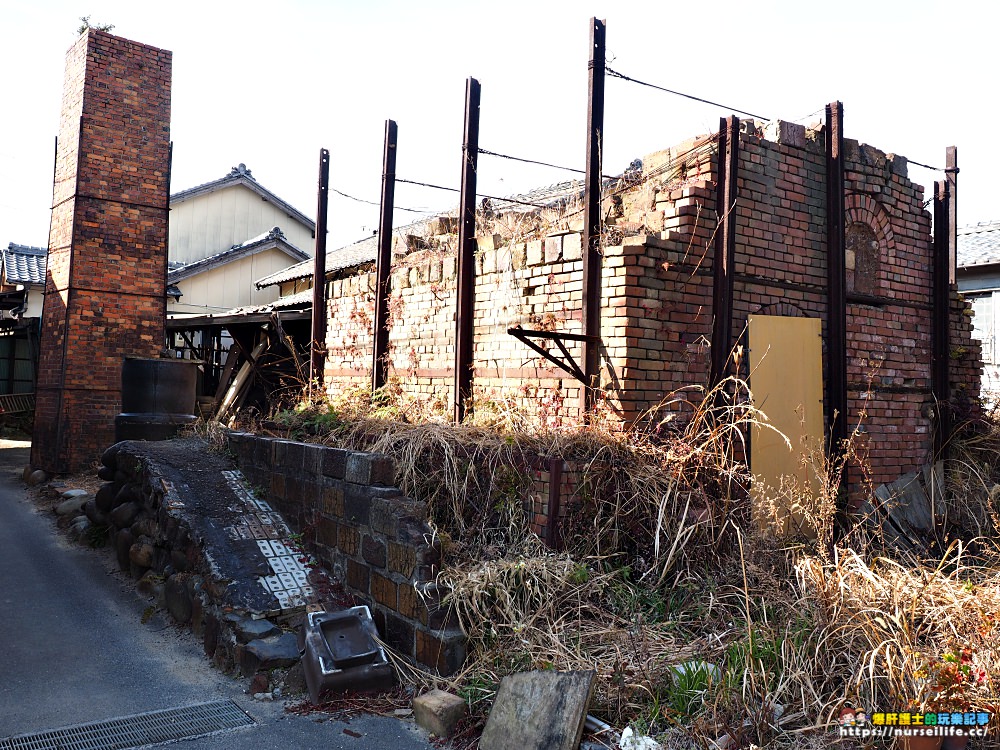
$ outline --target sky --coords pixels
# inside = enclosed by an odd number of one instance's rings
[[[855,0],[828,3],[776,0],[695,2],[628,0],[602,2],[435,0],[309,0],[143,3],[132,0],[0,0],[3,30],[0,52],[0,244],[47,245],[53,160],[66,52],[76,39],[80,16],[115,25],[114,34],[172,51],[172,192],[221,178],[242,162],[260,183],[311,217],[315,217],[319,150],[331,150],[331,189],[378,204],[386,118],[398,122],[398,177],[457,188],[460,178],[465,82],[472,75],[482,86],[480,145],[483,149],[580,169],[584,165],[590,17],[606,19],[608,66],[628,76],[754,113],[807,124],[817,121],[830,101],[844,102],[846,136],[932,166],[943,167],[946,146],[958,146],[959,226],[1000,218],[993,175],[1000,174],[1000,150],[991,142],[1000,102],[995,92],[998,7],[995,3]],[[606,86],[604,172],[618,174],[634,159],[715,129],[727,110],[610,78]],[[573,173],[480,156],[479,193],[508,196],[571,178]],[[330,193],[328,248],[335,248],[370,235],[378,224],[378,207]],[[401,184],[396,191],[396,226],[420,216],[400,208],[431,212],[455,208],[458,195]],[[942,173],[910,165],[910,178],[930,191]]]

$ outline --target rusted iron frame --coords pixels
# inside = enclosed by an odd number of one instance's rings
[[[372,379],[372,389],[374,393],[386,384],[388,376],[388,367],[389,331],[388,327],[393,214],[397,144],[397,123],[392,120],[386,120],[385,125],[382,184],[378,243],[378,251],[376,265],[376,303],[374,319],[374,337]]]
[[[476,191],[481,87],[477,80],[471,77],[467,79],[460,197],[457,306],[454,381],[454,418],[456,423],[461,423],[472,410],[473,351],[474,343],[475,283],[476,225]]]
[[[326,303],[326,281],[325,277],[329,185],[329,151],[323,147],[320,151],[317,202],[316,236],[313,277],[312,322],[311,329],[310,388],[317,384],[322,393],[326,355],[326,336],[327,326]]]
[[[950,406],[950,274],[951,266],[949,241],[950,237],[949,216],[950,192],[947,180],[934,183],[934,207],[932,316],[933,354],[933,391],[936,402],[937,426],[934,445],[937,458],[946,460],[952,429],[952,418]]]
[[[720,119],[718,142],[718,171],[716,201],[717,229],[714,242],[713,277],[713,327],[711,351],[712,355],[710,387],[714,388],[725,379],[732,345],[732,330],[736,236],[736,218],[735,205],[738,187],[739,131],[739,119],[734,116]]]
[[[547,520],[545,532],[545,542],[551,549],[558,550],[562,549],[562,541],[560,529],[561,493],[563,466],[563,459],[554,457],[549,459],[548,463],[549,481],[547,511]]]
[[[606,24],[595,17],[590,19],[590,58],[588,64],[588,97],[583,252],[583,299],[582,306],[584,333],[588,338],[584,344],[584,384],[583,409],[585,418],[591,413],[596,405],[600,374],[600,317],[601,295],[601,248],[603,221],[601,210],[602,196],[602,157],[605,99],[606,39]]]
[[[957,229],[958,225],[957,208],[957,177],[959,170],[957,163],[957,147],[951,146],[946,148],[946,157],[945,180],[948,186],[949,195],[948,208],[948,217],[949,233],[948,237],[949,257],[949,284],[957,284]]]
[[[550,331],[529,330],[518,327],[508,329],[507,333],[513,336],[543,357],[568,373],[585,385],[587,381],[585,373],[565,346],[564,341],[578,341],[586,344],[595,341],[599,343],[600,337],[591,337],[584,334],[578,334]],[[565,359],[561,360],[550,352],[532,341],[531,337],[550,340],[554,341]]]
[[[826,105],[827,247],[827,402],[826,409],[831,438],[829,447],[832,459],[837,460],[843,457],[846,449],[848,396],[847,391],[847,349],[846,254],[844,229],[845,215],[843,141],[843,107],[840,101]],[[848,468],[845,464],[842,474],[842,486],[846,488]]]

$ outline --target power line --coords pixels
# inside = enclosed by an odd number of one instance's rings
[[[380,203],[359,198],[345,193],[335,188],[331,187],[329,189],[333,192],[343,197],[357,202],[374,206],[381,206]],[[394,206],[394,210],[406,211],[407,212],[422,214],[431,213],[427,210],[421,210],[402,207]]]
[[[730,110],[734,112],[758,119],[767,121],[771,119],[723,104],[673,90],[646,82],[638,80],[606,67],[606,72],[610,75],[624,80],[696,101]]]
[[[509,203],[513,203],[543,209],[551,207],[548,205],[523,201],[514,198],[506,197],[501,197],[477,193],[478,197]],[[408,184],[451,192],[459,193],[460,189],[436,185],[428,183],[397,178],[395,182]]]
[[[585,170],[558,165],[536,160],[529,159],[493,152],[485,149],[479,148],[478,153],[505,159],[526,163],[549,167],[579,174],[586,174]],[[605,175],[601,175],[605,179],[616,179],[616,177]]]
[[[456,188],[441,186],[423,182],[408,180],[400,178],[396,178],[395,182],[400,183],[413,185],[445,191],[458,193],[460,190]]]
[[[952,172],[958,172],[957,168],[941,168],[932,166],[907,158],[907,163],[922,167],[934,171],[938,171],[947,173]]]

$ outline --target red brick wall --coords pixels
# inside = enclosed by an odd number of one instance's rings
[[[715,201],[716,155],[684,144],[666,156],[689,153],[668,180],[649,179],[620,196],[610,231],[627,235],[603,251],[602,339],[607,352],[601,377],[612,407],[627,421],[668,399],[665,409],[682,412],[702,397],[695,387],[707,385],[710,345],[735,346],[742,343],[748,316],[757,313],[817,317],[826,320],[826,184],[823,133],[789,123],[769,124],[765,132],[746,122],[741,135],[735,213],[736,241],[733,342],[712,342],[712,245],[717,224]],[[888,482],[930,461],[934,442],[931,416],[931,222],[922,187],[908,180],[905,159],[847,140],[845,186],[846,224],[863,224],[878,241],[875,277],[866,265],[866,296],[848,294],[848,351],[849,425],[862,424],[867,451],[864,472],[854,471],[852,481]],[[579,384],[505,333],[511,325],[581,333],[580,235],[559,233],[538,238],[483,239],[477,258],[475,392],[485,402],[503,395],[557,423],[578,419]],[[450,404],[455,304],[454,239],[441,237],[442,250],[406,256],[407,268],[393,272],[392,366],[404,389],[426,397],[436,394],[445,408]],[[330,310],[328,382],[367,381],[371,361],[372,274],[336,282]],[[966,304],[952,293],[952,378],[959,414],[968,413],[978,396],[980,364]],[[665,159],[662,153],[646,158],[646,177]]]
[[[171,67],[171,53],[91,29],[76,42],[67,55],[54,190],[45,301],[43,312],[32,464],[52,472],[76,471],[89,465],[114,438],[114,416],[120,411],[121,366],[124,355],[157,356],[163,347],[164,333]]]

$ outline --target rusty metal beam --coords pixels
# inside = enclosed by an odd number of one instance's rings
[[[389,362],[388,358],[389,332],[388,328],[392,233],[397,143],[397,124],[392,120],[386,120],[385,129],[382,186],[376,272],[376,304],[374,320],[374,336],[372,382],[373,392],[384,386],[387,380]]]
[[[842,456],[846,446],[848,397],[847,392],[846,289],[846,254],[844,228],[845,212],[843,144],[843,107],[840,101],[826,105],[827,236],[827,402],[826,406],[828,426],[831,435],[830,448],[834,459]],[[845,466],[842,481],[847,484]]]
[[[573,341],[586,343],[595,339],[585,335],[551,331],[529,330],[519,326],[508,329],[507,333],[516,338],[544,358],[564,370],[585,385],[587,381],[585,374],[565,345],[564,341]],[[534,342],[531,338],[536,338],[554,341],[562,355],[561,359]],[[599,337],[595,340],[599,343]]]
[[[718,137],[718,170],[716,204],[717,226],[715,237],[713,276],[713,308],[712,359],[709,387],[713,388],[725,379],[732,346],[732,329],[735,251],[736,245],[736,212],[739,148],[739,119],[734,116],[721,118]]]
[[[941,459],[947,458],[948,446],[952,431],[952,418],[950,404],[950,273],[951,269],[949,216],[950,212],[950,190],[947,180],[934,183],[934,217],[932,314],[933,348],[933,391],[936,402],[937,428],[935,432],[935,455]]]
[[[481,87],[477,80],[471,77],[467,79],[459,216],[458,276],[454,384],[454,416],[456,424],[462,422],[467,414],[471,414],[473,364],[475,293],[476,211],[475,207],[476,191]]]
[[[594,409],[600,384],[601,246],[603,227],[603,218],[601,210],[602,184],[602,160],[605,94],[606,40],[606,23],[593,17],[590,21],[590,58],[588,64],[588,122],[587,126],[583,254],[583,312],[584,334],[590,338],[584,345],[584,373],[586,380],[583,401],[584,418]]]
[[[549,459],[548,465],[549,479],[547,513],[547,521],[545,531],[545,540],[548,547],[555,550],[562,550],[561,522],[560,524],[563,463],[563,458],[554,457]]]
[[[959,170],[957,163],[957,147],[951,146],[946,148],[946,182],[949,190],[948,213],[949,234],[948,238],[949,256],[949,278],[950,284],[957,284],[957,229],[958,225],[957,208],[957,177]]]
[[[318,384],[321,390],[323,386],[326,352],[327,315],[326,310],[326,281],[325,277],[329,176],[329,150],[320,149],[315,252],[314,261],[311,339],[310,386]]]

